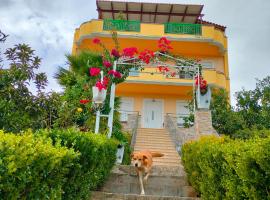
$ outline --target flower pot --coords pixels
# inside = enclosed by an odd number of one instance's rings
[[[124,145],[118,145],[116,156],[117,160],[116,158],[116,163],[119,164],[121,164],[123,159],[124,151]]]
[[[101,91],[97,88],[99,87],[93,86],[92,88],[93,98],[93,102],[99,104],[104,102],[106,98],[106,91],[108,90],[102,89]]]
[[[205,94],[201,94],[201,92],[197,90],[196,91],[197,104],[197,108],[202,109],[208,109],[210,108],[211,96],[211,90],[208,86],[207,92],[206,90]]]

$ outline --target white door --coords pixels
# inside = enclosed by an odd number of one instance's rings
[[[184,101],[177,101],[176,103],[176,107],[177,121],[177,125],[179,126],[183,126],[184,122],[184,121],[183,117],[187,117],[189,114],[189,110],[187,106],[188,106],[188,102]]]
[[[144,128],[163,128],[163,101],[161,100],[154,100],[146,99],[148,100],[144,100],[144,111],[143,120]]]
[[[127,97],[123,97],[121,98],[120,111],[120,121],[124,122],[127,121],[128,121],[128,114],[132,114],[134,103],[134,102],[133,98]]]

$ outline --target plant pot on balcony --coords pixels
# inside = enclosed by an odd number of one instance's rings
[[[208,109],[210,108],[211,96],[211,89],[208,87],[207,91],[200,91],[196,90],[197,106],[198,109]]]
[[[97,103],[98,104],[103,103],[105,101],[106,97],[106,91],[108,90],[102,89],[101,91],[97,88],[99,87],[93,86],[92,88],[93,98],[93,102]]]
[[[117,148],[116,159],[117,157],[116,162],[117,164],[121,164],[123,159],[124,153],[124,145],[120,144],[119,144]]]

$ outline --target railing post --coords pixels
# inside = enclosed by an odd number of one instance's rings
[[[115,83],[112,83],[111,87],[110,100],[110,111],[108,121],[108,125],[109,131],[108,138],[111,138],[112,134],[113,122],[114,108],[115,92]],[[114,61],[113,70],[116,71],[117,63],[117,61]]]

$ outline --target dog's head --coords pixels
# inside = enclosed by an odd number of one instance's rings
[[[137,152],[139,153],[132,153],[131,156],[131,164],[136,167],[141,167],[143,164],[145,160],[146,158],[147,160],[147,157],[141,153]]]

